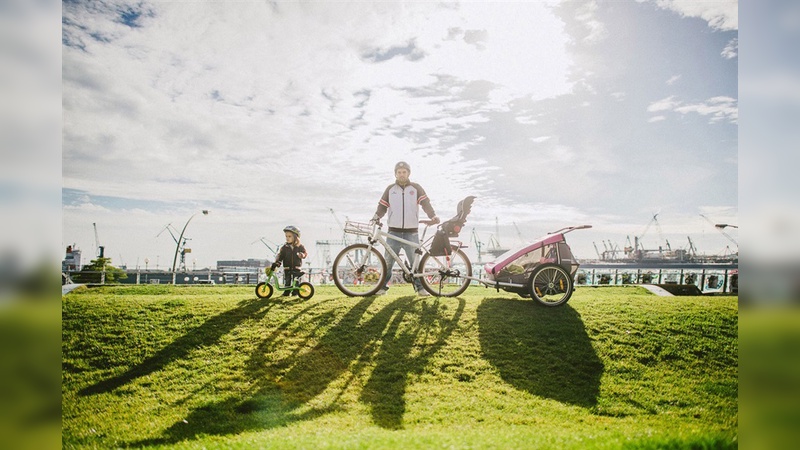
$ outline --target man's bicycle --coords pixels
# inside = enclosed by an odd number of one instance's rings
[[[381,222],[362,223],[349,221],[345,223],[344,232],[367,237],[367,243],[356,243],[345,248],[334,258],[332,274],[334,282],[341,292],[349,296],[373,296],[381,287],[387,271],[387,263],[381,251],[376,248],[382,246],[402,270],[404,281],[411,282],[417,277],[426,291],[435,296],[453,297],[462,294],[470,284],[472,272],[472,266],[468,257],[461,249],[466,247],[461,241],[455,240],[464,224],[475,197],[470,196],[459,202],[455,217],[439,225],[437,232],[432,236],[426,238],[427,231],[435,222],[425,220],[419,222],[425,226],[418,244],[396,237],[383,230]],[[416,248],[412,262],[403,261],[387,244],[387,239],[398,241]]]

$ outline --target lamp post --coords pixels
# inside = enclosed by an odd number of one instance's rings
[[[176,270],[176,266],[178,254],[180,250],[181,244],[183,237],[185,231],[192,219],[199,213],[195,213],[188,219],[180,234],[179,238],[177,240],[176,250],[174,255],[172,271],[173,273],[173,285],[174,283]],[[202,210],[202,215],[208,215],[209,211],[207,210]]]

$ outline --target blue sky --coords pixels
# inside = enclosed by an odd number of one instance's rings
[[[627,237],[641,234],[655,213],[659,221],[644,238],[648,248],[670,242],[673,248],[686,248],[689,236],[702,253],[719,253],[732,244],[699,215],[717,222],[738,223],[738,6],[736,2],[560,2],[503,3],[295,3],[64,2],[62,6],[62,246],[76,244],[88,254],[94,253],[93,222],[113,262],[144,266],[144,259],[171,261],[175,243],[165,234],[155,237],[169,222],[179,228],[197,211],[208,208],[212,214],[195,218],[187,231],[195,267],[213,266],[217,260],[270,256],[258,238],[280,241],[283,225],[297,224],[313,254],[321,254],[314,241],[341,237],[336,219],[368,220],[383,189],[393,180],[392,168],[399,159],[412,164],[412,179],[424,185],[441,217],[453,215],[456,202],[469,194],[478,196],[467,226],[486,244],[494,235],[507,248],[565,226],[588,223],[594,228],[569,236],[579,258],[596,257],[592,242],[610,241],[623,246]]]

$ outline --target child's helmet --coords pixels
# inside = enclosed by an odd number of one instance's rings
[[[290,226],[286,226],[283,230],[285,232],[290,232],[294,234],[299,238],[301,233],[300,234],[300,230],[296,227],[292,225],[288,225]]]

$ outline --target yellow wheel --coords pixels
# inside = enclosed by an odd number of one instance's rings
[[[313,285],[307,282],[301,282],[298,286],[298,296],[305,300],[310,299],[314,294],[314,289]]]
[[[262,282],[257,284],[255,291],[257,298],[267,299],[271,297],[274,291],[273,286],[268,283]]]

